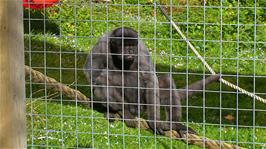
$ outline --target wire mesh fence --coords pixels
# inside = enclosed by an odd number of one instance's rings
[[[25,59],[26,65],[74,89],[78,90],[91,100],[86,101],[78,99],[78,95],[74,98],[70,98],[63,93],[53,90],[49,81],[35,82],[31,73],[26,80],[27,136],[27,147],[68,148],[198,148],[197,146],[182,142],[180,138],[166,137],[155,131],[128,127],[126,121],[129,119],[127,113],[131,105],[129,113],[147,120],[148,124],[159,119],[151,118],[151,113],[160,116],[160,120],[169,124],[169,130],[175,130],[175,123],[182,124],[187,132],[189,128],[196,131],[198,136],[205,137],[215,141],[222,142],[248,148],[266,148],[266,105],[259,101],[227,86],[218,80],[207,86],[204,79],[200,89],[191,89],[198,94],[191,96],[189,95],[191,88],[186,86],[213,75],[190,48],[188,41],[194,46],[197,51],[216,73],[222,78],[262,98],[266,97],[265,85],[266,81],[265,53],[266,43],[266,3],[262,1],[221,1],[183,0],[171,1],[162,0],[157,2],[127,0],[121,1],[63,0],[48,7],[36,9],[24,8],[24,25]],[[137,40],[137,53],[122,53],[121,68],[117,68],[113,63],[114,55],[119,57],[119,53],[108,53],[110,49],[109,42],[112,38],[107,35],[104,46],[94,53],[90,50],[96,47],[100,38],[118,27],[130,27],[138,33]],[[160,81],[166,74],[171,76],[168,86],[160,88]],[[134,57],[135,70],[131,67],[126,69],[126,56]],[[163,94],[168,99],[167,105],[161,101],[160,108],[155,108],[157,98],[163,98]],[[178,121],[174,120],[176,107],[182,110],[182,120]],[[126,33],[122,31],[121,47],[125,46],[130,38],[123,36]],[[177,93],[185,99],[178,101],[180,105],[173,104],[177,98],[171,94]],[[172,23],[176,23],[187,39],[182,38]],[[97,70],[104,77],[100,80],[102,84],[92,83],[97,81]],[[160,11],[161,6],[166,10],[171,22]],[[113,98],[114,91],[118,91],[120,99]],[[112,117],[112,113],[119,113],[120,118]],[[169,108],[171,119],[167,118],[167,108]],[[102,59],[97,59],[97,53],[103,55]],[[86,64],[86,60],[90,60],[91,68]],[[98,65],[98,69],[91,69],[93,65]],[[98,93],[94,90],[103,87]],[[117,105],[121,111],[114,110]],[[89,73],[86,78],[84,71]],[[141,124],[140,119],[137,124]]]

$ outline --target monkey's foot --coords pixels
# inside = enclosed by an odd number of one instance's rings
[[[179,123],[172,123],[172,127],[170,127],[170,123],[165,123],[161,126],[165,126],[163,127],[162,127],[164,131],[174,130],[179,133],[179,136],[183,136],[181,135],[185,133],[193,134],[197,134],[198,133],[191,128]]]
[[[104,113],[104,114],[104,116],[107,120],[108,118],[110,122],[114,122],[114,121],[122,119],[121,118],[121,116],[119,114],[115,113],[109,113],[109,117],[107,112]]]
[[[149,129],[150,127],[149,126],[144,119],[140,118],[135,117],[137,118],[133,119],[129,119],[125,120],[126,125],[129,127],[137,128],[144,129]]]
[[[138,126],[139,123],[139,128],[141,128],[141,129],[149,129],[149,127],[148,124],[146,123],[145,119],[142,119],[142,118],[137,118],[136,116],[135,121],[137,125],[136,126]],[[138,123],[138,122],[140,122]]]
[[[179,132],[183,132],[181,133],[186,132],[190,134],[197,134],[197,132],[191,128],[183,125],[181,124],[178,124],[182,126],[179,126]]]
[[[183,136],[179,136],[181,135],[176,131],[174,130],[172,131],[168,130],[170,131],[165,131],[163,135],[164,135],[168,137],[180,138]]]
[[[178,132],[181,139],[182,137],[183,139],[184,135],[189,134],[197,134],[197,132],[191,128],[181,124],[175,123],[177,124],[173,124],[173,130],[177,131],[177,134]]]

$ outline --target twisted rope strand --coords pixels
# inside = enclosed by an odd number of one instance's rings
[[[63,84],[58,82],[54,79],[50,77],[45,76],[45,75],[38,71],[34,70],[28,66],[25,66],[25,76],[30,76],[31,74],[32,80],[33,82],[40,83],[45,83],[50,87],[54,88],[56,91],[64,93],[64,95],[65,95],[73,99],[75,99],[77,96],[77,99],[87,101],[89,101],[89,98],[88,98],[83,94],[81,92],[71,88],[66,85]]]

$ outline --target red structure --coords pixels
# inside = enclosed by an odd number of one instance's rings
[[[58,0],[23,0],[23,7],[25,8],[36,9],[40,9],[53,6],[60,1]]]

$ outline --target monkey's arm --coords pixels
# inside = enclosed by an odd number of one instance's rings
[[[178,91],[180,99],[185,99],[186,97],[187,92],[186,90],[188,87],[188,97],[190,97],[195,94],[198,93],[203,90],[204,83],[206,87],[208,85],[219,80],[220,76],[219,74],[216,75],[212,75],[208,77],[205,79],[203,79],[192,84],[186,87],[183,87],[182,90]]]
[[[176,86],[173,79],[172,78],[169,74],[165,74],[167,75],[161,76],[158,78],[159,82],[160,92],[160,99],[161,105],[165,107],[167,121],[166,122],[162,122],[161,127],[164,130],[175,130],[178,132],[184,132],[189,131],[187,132],[196,134],[196,132],[192,129],[180,123],[182,113],[181,111],[181,107],[180,98],[177,91],[176,90]]]
[[[159,133],[162,133],[162,130],[159,122],[160,120],[160,102],[159,93],[158,80],[157,76],[153,73],[145,73],[143,76],[143,77],[145,84],[144,86],[145,90],[145,102],[147,105],[147,118],[149,126],[154,130]]]
[[[100,76],[104,69],[105,70],[107,68],[108,54],[108,50],[109,46],[106,35],[100,39],[92,49],[88,55],[87,58],[86,62],[84,66],[84,72],[87,78],[87,80],[93,84],[95,84],[95,80],[96,80],[98,76]],[[92,83],[91,81],[92,79]]]
[[[174,81],[170,75],[171,74],[168,74],[158,77],[160,92],[160,100],[161,106],[163,106],[165,108],[167,121],[172,121],[179,122],[181,118],[181,107],[180,98],[176,89],[176,86]]]
[[[140,66],[139,68],[141,72],[141,76],[142,80],[140,80],[144,83],[145,93],[145,102],[147,105],[147,119],[149,120],[148,123],[154,131],[156,127],[156,132],[161,133],[162,133],[162,128],[159,121],[160,121],[160,105],[159,86],[158,79],[155,73],[153,64],[150,61],[150,59],[149,54],[147,49],[140,49],[139,59],[140,61]],[[140,48],[145,48],[144,46]]]

